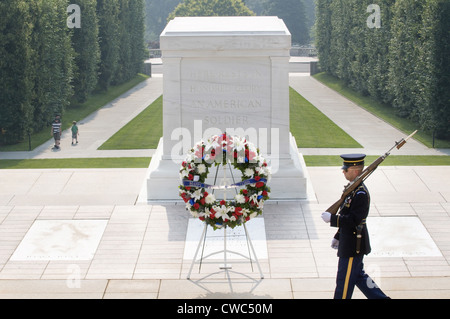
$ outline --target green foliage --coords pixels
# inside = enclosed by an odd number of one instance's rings
[[[72,39],[73,47],[75,51],[75,62],[76,70],[73,83],[74,84],[75,96],[78,102],[82,103],[86,101],[88,97],[94,90],[98,82],[98,74],[100,59],[99,35],[98,20],[96,9],[97,0],[72,0],[71,3],[79,5],[82,13],[82,28],[74,28],[74,33]]]
[[[63,116],[71,101],[85,102],[99,83],[101,88],[107,89],[111,84],[122,84],[133,78],[140,70],[145,57],[144,40],[144,0],[37,0],[33,1],[19,0],[5,0],[0,2],[0,144],[7,145],[19,143],[31,134],[47,129],[56,114]],[[67,22],[69,16],[67,11],[69,4],[79,5],[81,12],[81,28],[70,29]]]
[[[266,15],[273,16],[277,16],[284,21],[292,36],[292,42],[299,44],[309,44],[309,31],[305,5],[304,0],[268,0],[268,8],[265,13]]]
[[[183,16],[249,16],[256,15],[240,0],[185,0],[178,5],[172,13],[168,16],[168,21],[176,17]]]
[[[436,132],[439,137],[450,138],[450,111],[449,107],[450,95],[450,57],[449,53],[450,39],[450,0],[386,0],[379,4],[381,9],[381,28],[369,28],[366,22],[370,14],[366,10],[373,0],[317,0],[316,40],[322,70],[341,79],[350,87],[365,95],[369,95],[379,101],[392,106],[398,115],[415,121],[422,131]]]
[[[99,27],[100,49],[101,55],[99,83],[100,87],[104,90],[107,90],[111,84],[115,75],[119,68],[119,59],[120,55],[119,48],[120,45],[119,40],[119,30],[120,25],[119,16],[119,0],[97,0],[97,13],[99,20]]]
[[[144,38],[144,0],[97,0],[97,13],[99,17],[99,30],[101,58],[99,83],[102,89],[107,90],[111,84],[116,85],[126,82],[135,76],[141,69],[145,55]]]
[[[68,0],[38,0],[33,2],[34,9],[39,13],[32,16],[35,18],[33,33],[32,46],[36,54],[34,62],[35,70],[33,104],[34,108],[33,127],[35,131],[39,131],[50,124],[56,114],[63,114],[68,105],[73,94],[73,86],[72,86],[74,63],[74,51],[72,47],[71,38],[72,34],[66,24]]]
[[[145,38],[147,42],[152,41],[159,42],[159,37],[166,25],[168,16],[182,0],[146,0],[145,12],[146,14],[146,36]]]
[[[33,111],[31,102],[33,93],[33,85],[34,69],[33,65],[34,51],[31,45],[32,28],[30,6],[28,1],[24,0],[6,0],[0,2],[0,104],[0,143],[12,143],[23,138],[32,121]]]

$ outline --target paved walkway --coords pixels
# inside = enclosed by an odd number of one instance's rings
[[[154,150],[123,150],[119,151],[99,150],[97,149],[121,128],[140,113],[148,106],[156,100],[163,92],[162,82],[162,77],[158,76],[147,79],[131,90],[106,105],[78,123],[80,133],[79,142],[76,146],[71,146],[72,138],[70,129],[63,132],[61,139],[61,151],[56,152],[52,150],[54,144],[54,140],[50,139],[45,143],[34,150],[30,152],[0,152],[0,159],[34,159],[57,158],[85,158],[94,157],[98,158],[111,157],[152,157]]]
[[[323,223],[319,215],[338,198],[345,182],[338,167],[309,167],[308,171],[315,196],[306,201],[290,202],[267,202],[264,215],[268,258],[260,260],[265,278],[261,280],[257,270],[235,259],[232,271],[223,272],[214,264],[205,264],[200,271],[196,267],[191,280],[185,280],[191,261],[184,258],[189,217],[182,203],[134,205],[146,176],[146,169],[22,170],[0,170],[0,298],[305,298],[332,298],[338,258],[329,246],[335,230]],[[372,198],[369,226],[373,231],[374,248],[384,248],[368,256],[365,261],[366,269],[385,292],[394,298],[450,298],[450,177],[450,167],[383,167],[378,169],[367,182]],[[47,146],[36,152],[9,155],[30,158],[77,156],[99,156],[98,146],[161,93],[161,78],[153,78],[83,122],[79,146],[71,148],[70,141],[64,140],[62,152],[50,153]],[[83,260],[69,252],[76,247],[66,247],[65,258],[49,258],[44,251],[32,251],[28,257],[12,258],[38,224],[52,221],[82,221],[90,225],[100,221],[107,221],[91,259]],[[340,125],[339,113],[325,108],[329,104],[354,107],[308,76],[291,75],[291,85]],[[391,129],[382,142],[360,133],[361,126],[344,126],[345,131],[361,143],[368,154],[373,147],[378,155],[404,134]],[[402,150],[402,154],[411,153],[418,155],[436,152],[409,142]],[[39,242],[43,245],[53,232],[68,232],[78,240],[89,236],[70,227],[67,223],[65,230],[55,229]],[[380,217],[384,226],[395,225],[387,237],[375,229]],[[386,124],[375,118],[367,126],[386,128]],[[124,110],[117,118],[112,117],[118,109]],[[364,298],[359,291],[355,291],[354,298]],[[414,222],[419,222],[414,229],[406,228]],[[318,96],[313,93],[318,87],[322,91]],[[141,100],[139,92],[149,94]]]
[[[338,93],[330,89],[312,77],[304,73],[291,74],[290,81],[290,85],[306,99],[328,117],[336,124],[359,143],[364,148],[360,149],[331,149],[327,148],[323,149],[312,149],[300,148],[300,152],[304,155],[337,155],[349,152],[361,152],[370,155],[382,155],[400,139],[407,136],[403,133],[379,118],[361,108]],[[393,155],[450,155],[450,150],[443,150],[431,149],[414,140],[410,140],[407,145],[399,151],[394,150]]]

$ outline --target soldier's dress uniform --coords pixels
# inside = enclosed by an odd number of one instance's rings
[[[365,272],[363,262],[363,257],[370,253],[371,249],[368,230],[365,222],[369,212],[370,200],[370,196],[367,187],[363,183],[349,195],[342,205],[339,213],[335,215],[331,215],[330,226],[339,228],[334,238],[339,241],[338,248],[338,253],[339,260],[334,299],[351,299],[355,285],[361,290],[366,297],[370,299],[377,298],[388,298]],[[343,170],[351,166],[364,165],[365,154],[347,154],[342,156],[344,162]]]

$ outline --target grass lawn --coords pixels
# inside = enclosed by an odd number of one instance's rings
[[[388,156],[384,162],[380,166],[450,166],[450,156],[408,156],[408,155]],[[331,156],[323,156],[305,155],[304,158],[306,165],[311,167],[314,166],[342,166],[342,159],[338,156],[333,155]],[[365,161],[367,165],[375,161],[379,156],[367,156]]]
[[[380,103],[370,97],[364,96],[352,89],[346,87],[342,81],[337,78],[325,73],[320,73],[313,76],[317,79],[317,80],[344,96],[358,105],[402,131],[408,135],[415,130],[419,129],[418,125],[407,119],[397,116],[394,109],[388,105]],[[430,148],[433,147],[432,142],[432,134],[420,130],[419,131],[414,137],[414,138]],[[435,148],[450,148],[450,141],[437,139],[435,141]]]
[[[108,140],[98,148],[101,150],[115,150],[138,149],[156,149],[158,145],[159,141],[163,134],[162,121],[163,123],[163,101],[161,96]]]
[[[363,147],[327,117],[298,93],[294,89],[290,88],[290,128],[292,133],[296,140],[298,147],[305,148],[361,148]]]
[[[77,158],[75,159],[48,159],[14,160],[0,160],[0,169],[72,169],[95,168],[148,168],[151,158]]]

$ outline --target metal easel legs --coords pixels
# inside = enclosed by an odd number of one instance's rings
[[[243,225],[245,233],[248,249],[249,247],[249,256],[246,256],[238,252],[232,251],[227,249],[227,230],[225,226],[224,231],[224,249],[210,254],[206,256],[203,256],[206,240],[207,229],[208,225],[205,223],[203,231],[192,262],[190,268],[187,278],[189,280],[195,263],[199,263],[199,273],[200,271],[203,260],[211,256],[218,254],[223,253],[224,259],[224,264],[219,268],[226,271],[233,268],[228,264],[227,257],[227,253],[238,255],[245,258],[249,260],[251,264],[253,271],[253,261],[257,264],[261,279],[264,279],[264,276],[252,242],[245,224]],[[197,262],[197,257],[201,247],[203,247],[201,257]],[[253,252],[254,260],[252,258],[252,254]]]

